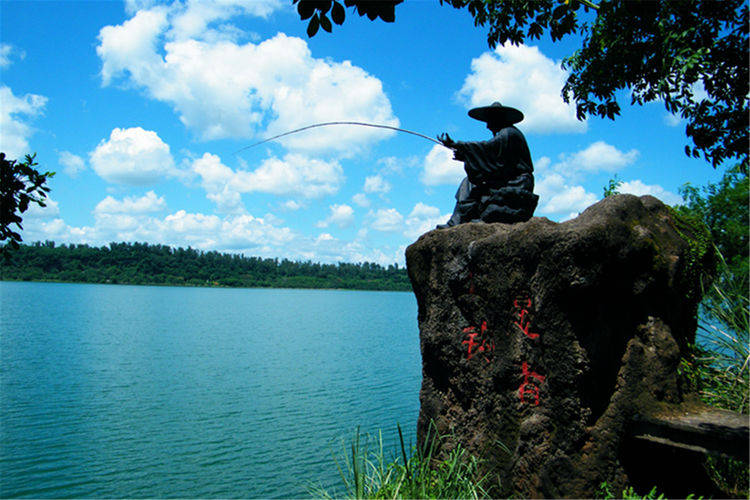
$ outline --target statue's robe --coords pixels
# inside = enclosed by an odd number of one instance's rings
[[[448,222],[448,226],[473,221],[496,222],[518,222],[527,220],[532,216],[538,202],[538,196],[533,194],[533,166],[528,146],[522,133],[515,126],[509,126],[498,131],[493,138],[487,141],[465,142],[461,141],[455,142],[453,146],[455,159],[463,162],[467,176],[462,182],[456,194],[457,203],[452,217]]]

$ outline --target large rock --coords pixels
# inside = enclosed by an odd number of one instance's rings
[[[423,371],[418,436],[423,442],[433,422],[438,434],[447,436],[438,443],[443,454],[459,442],[484,460],[494,495],[532,497],[592,497],[605,480],[617,491],[629,478],[620,453],[628,423],[636,416],[682,410],[693,401],[682,389],[677,371],[681,354],[694,339],[701,284],[712,264],[706,232],[685,223],[656,198],[617,194],[594,205],[572,220],[559,224],[538,216],[522,224],[472,223],[428,232],[406,250],[407,267],[418,302]]]

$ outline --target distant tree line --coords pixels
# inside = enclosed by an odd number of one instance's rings
[[[327,264],[291,261],[286,259],[251,257],[235,254],[225,254],[214,251],[205,252],[191,248],[174,248],[164,245],[153,245],[145,243],[111,243],[107,246],[98,247],[81,244],[57,245],[51,241],[27,245],[23,244],[6,259],[0,262],[0,280],[49,281],[95,283],[200,286],[296,288],[326,288],[409,291],[411,286],[405,269],[396,264],[385,267],[374,263],[349,263]]]

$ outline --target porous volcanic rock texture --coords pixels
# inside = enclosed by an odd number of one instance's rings
[[[559,224],[537,216],[522,224],[470,223],[427,233],[406,249],[407,268],[417,300],[423,368],[418,435],[421,443],[432,433],[444,436],[437,444],[439,457],[459,443],[482,459],[492,496],[537,497],[594,497],[604,480],[616,491],[629,477],[619,455],[628,423],[636,416],[679,409],[693,400],[682,388],[677,371],[681,355],[695,336],[697,305],[714,263],[705,229],[685,222],[654,196],[615,195],[597,203],[573,219]]]

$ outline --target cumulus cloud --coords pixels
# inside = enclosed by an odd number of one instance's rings
[[[94,210],[94,214],[143,214],[164,211],[166,208],[166,203],[163,197],[158,197],[153,191],[149,191],[143,197],[126,197],[122,200],[117,200],[111,196],[108,196],[98,203]]]
[[[246,170],[235,170],[223,164],[219,156],[205,153],[202,157],[192,161],[191,170],[200,177],[208,198],[215,202],[220,211],[230,213],[238,213],[244,211],[241,200],[241,194],[245,193],[258,192],[279,195],[296,195],[306,198],[318,198],[336,193],[344,181],[343,170],[337,161],[330,162],[290,153],[281,158],[273,157],[265,159],[258,168],[252,171]],[[289,205],[287,209],[296,209],[300,207],[295,200],[294,205]]]
[[[220,36],[223,32],[209,29],[210,25],[218,21],[223,21],[237,15],[248,15],[266,18],[274,11],[280,8],[282,4],[280,0],[254,0],[249,2],[245,0],[191,0],[186,3],[174,5],[173,26],[171,36],[177,39],[206,36],[211,37]],[[150,5],[144,5],[140,8],[150,8]],[[141,10],[136,8],[134,12]]]
[[[326,161],[299,154],[289,153],[282,158],[272,157],[264,160],[256,170],[250,172],[244,171],[238,172],[233,180],[232,185],[242,192],[250,192],[255,191],[281,195],[295,194],[309,198],[317,198],[336,193],[344,180],[343,170],[337,161]]]
[[[67,151],[63,151],[59,153],[58,158],[59,163],[64,166],[63,170],[66,174],[72,177],[76,177],[81,171],[85,169],[85,162],[83,158]]]
[[[48,219],[31,219],[24,236],[26,241],[36,241],[50,239],[60,242],[83,243],[102,245],[112,241],[139,241],[177,246],[191,246],[195,248],[217,250],[246,250],[256,255],[279,256],[289,243],[300,237],[288,228],[277,226],[264,219],[245,214],[222,217],[179,210],[160,218],[149,212],[106,212],[101,210],[96,213],[94,226],[73,227],[60,218]]]
[[[25,51],[17,48],[10,44],[6,43],[0,43],[0,69],[4,69],[10,66],[13,62],[12,58],[15,58],[23,60],[26,55]]]
[[[420,181],[427,186],[432,186],[444,184],[454,185],[458,185],[465,175],[462,162],[459,162],[453,159],[453,154],[451,150],[439,145],[434,145],[423,161],[423,169],[420,175]]]
[[[558,173],[552,173],[542,177],[536,184],[534,192],[540,196],[539,206],[537,210],[538,214],[567,219],[573,217],[598,200],[596,195],[585,190],[583,186],[573,184]]]
[[[438,208],[419,202],[414,207],[405,220],[405,227],[404,236],[412,240],[416,239],[424,233],[433,229],[439,224],[444,224],[450,218],[451,214],[441,214]]]
[[[354,211],[351,206],[344,204],[334,204],[329,207],[330,213],[328,217],[316,224],[317,227],[324,228],[331,225],[335,225],[341,228],[345,228],[351,226],[354,221]]]
[[[397,232],[403,229],[404,218],[394,207],[389,209],[379,209],[374,212],[370,211],[369,215],[372,219],[371,226],[374,230],[385,232]]]
[[[364,193],[358,193],[352,196],[352,201],[359,206],[365,208],[370,206],[371,205],[370,201]]]
[[[619,171],[631,164],[638,158],[639,152],[635,149],[625,152],[602,141],[598,141],[579,151],[560,154],[555,162],[545,156],[535,162],[536,180],[535,191],[540,197],[537,213],[558,219],[565,219],[573,217],[598,200],[599,196],[587,190],[581,183],[586,177],[602,172],[611,172]]]
[[[288,211],[296,211],[302,208],[302,204],[295,200],[288,200],[282,204],[282,209]]]
[[[145,130],[139,127],[124,129],[117,128],[113,129],[108,140],[102,140],[98,146],[90,154],[90,163],[95,172],[102,178],[111,183],[139,186],[154,184],[165,176],[176,175],[173,159],[168,145],[162,141],[155,132]]]
[[[363,189],[365,193],[379,193],[384,194],[390,191],[392,188],[391,184],[387,181],[380,175],[366,177]]]
[[[26,154],[31,153],[28,141],[34,131],[29,123],[30,119],[40,115],[48,100],[45,96],[33,94],[26,94],[21,97],[15,96],[10,88],[3,85],[0,89],[0,129],[2,133],[0,137],[0,150],[4,152],[9,159],[20,159]]]
[[[628,165],[633,163],[639,156],[639,151],[632,149],[626,153],[613,146],[602,141],[596,141],[583,150],[570,154],[560,154],[559,161],[555,167],[559,171],[593,173],[602,171],[611,173],[620,170]]]
[[[81,227],[69,226],[62,218],[30,218],[24,236],[27,241],[41,241],[49,239],[59,242],[104,245],[112,241],[135,241],[164,244],[176,247],[190,246],[197,249],[237,252],[264,257],[283,257],[295,260],[313,260],[319,262],[374,262],[385,265],[397,262],[403,263],[403,248],[393,249],[388,246],[375,247],[367,238],[367,231],[360,231],[355,239],[350,241],[340,240],[326,232],[313,236],[302,235],[286,227],[281,227],[269,218],[255,217],[249,214],[212,215],[179,210],[162,217],[157,216],[153,213],[97,213],[94,225]]]
[[[53,200],[48,196],[44,201],[45,206],[42,207],[35,203],[29,204],[28,209],[22,215],[23,220],[26,221],[31,218],[40,219],[52,219],[58,217],[60,212],[58,202]]]
[[[305,40],[280,33],[262,42],[241,44],[234,40],[231,27],[214,25],[217,20],[225,21],[238,14],[268,15],[280,2],[217,2],[179,2],[139,10],[121,25],[104,27],[100,32],[97,52],[102,62],[101,76],[104,86],[120,78],[135,87],[144,89],[150,97],[171,105],[185,126],[205,140],[224,138],[249,138],[259,133],[269,135],[324,121],[356,120],[398,126],[380,81],[349,61],[339,62],[314,58]],[[361,127],[329,127],[316,129],[284,139],[284,144],[291,148],[351,154],[358,147],[391,135],[391,131]]]
[[[526,118],[520,125],[526,132],[552,133],[585,132],[587,124],[576,119],[575,105],[565,103],[561,96],[561,90],[568,76],[559,63],[547,58],[537,47],[507,44],[498,47],[492,52],[487,52],[471,61],[471,72],[466,78],[463,86],[459,92],[459,96],[468,107],[485,106],[497,101],[522,110]]]
[[[12,51],[12,45],[3,43],[0,46],[0,68],[5,68],[9,66],[11,62],[10,59],[10,55]]]
[[[659,199],[669,205],[675,205],[685,203],[681,196],[669,191],[658,185],[649,185],[644,183],[640,180],[634,180],[632,181],[627,181],[620,184],[618,191],[623,194],[627,193],[639,196],[647,195],[651,195]]]

